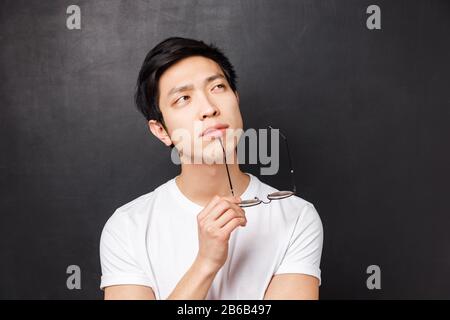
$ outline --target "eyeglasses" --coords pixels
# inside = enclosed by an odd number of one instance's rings
[[[242,200],[239,204],[240,207],[249,207],[257,205],[261,203],[267,204],[274,200],[278,200],[286,198],[296,194],[296,189],[294,171],[292,164],[292,158],[289,151],[289,148],[286,136],[278,129],[279,135],[284,139],[286,146],[289,161],[291,178],[292,180],[292,187],[293,185],[292,191],[279,191],[268,194],[267,197],[269,201],[264,201],[255,196],[253,199],[247,200]],[[219,137],[219,140],[222,146],[224,156],[224,160],[226,167],[228,178],[232,195],[234,196],[233,186],[232,185],[228,167],[226,159],[226,153],[221,139]],[[275,129],[272,126],[267,126],[271,129]]]

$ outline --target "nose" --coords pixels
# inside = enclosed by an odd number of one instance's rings
[[[202,115],[202,119],[207,119],[205,118],[210,117],[218,115],[218,111],[214,109],[212,112],[204,112]]]
[[[219,108],[206,97],[205,96],[203,106],[201,110],[201,118],[204,119],[208,118],[209,117],[216,116],[220,114]]]

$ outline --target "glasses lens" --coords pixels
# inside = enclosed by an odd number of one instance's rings
[[[269,200],[277,200],[289,197],[290,196],[294,195],[294,192],[292,191],[279,191],[272,193],[267,196]]]
[[[248,207],[260,204],[262,201],[256,197],[254,199],[248,200],[244,200],[239,203],[239,206],[242,207]]]

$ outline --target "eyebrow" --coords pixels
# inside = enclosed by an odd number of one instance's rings
[[[193,89],[194,86],[191,84],[187,85],[185,85],[177,87],[172,88],[169,92],[167,96],[169,97],[175,93]],[[210,83],[211,82],[219,78],[225,79],[225,77],[221,74],[216,74],[208,77],[204,80],[204,84]]]

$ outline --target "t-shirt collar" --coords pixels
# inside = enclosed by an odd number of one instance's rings
[[[175,178],[174,178],[169,181],[168,187],[172,194],[172,195],[181,206],[187,210],[193,212],[197,214],[204,208],[196,203],[192,201],[183,194],[176,183]],[[257,182],[257,178],[250,173],[244,173],[249,175],[250,179],[249,183],[244,193],[240,196],[242,200],[248,200],[253,198],[256,196]]]

